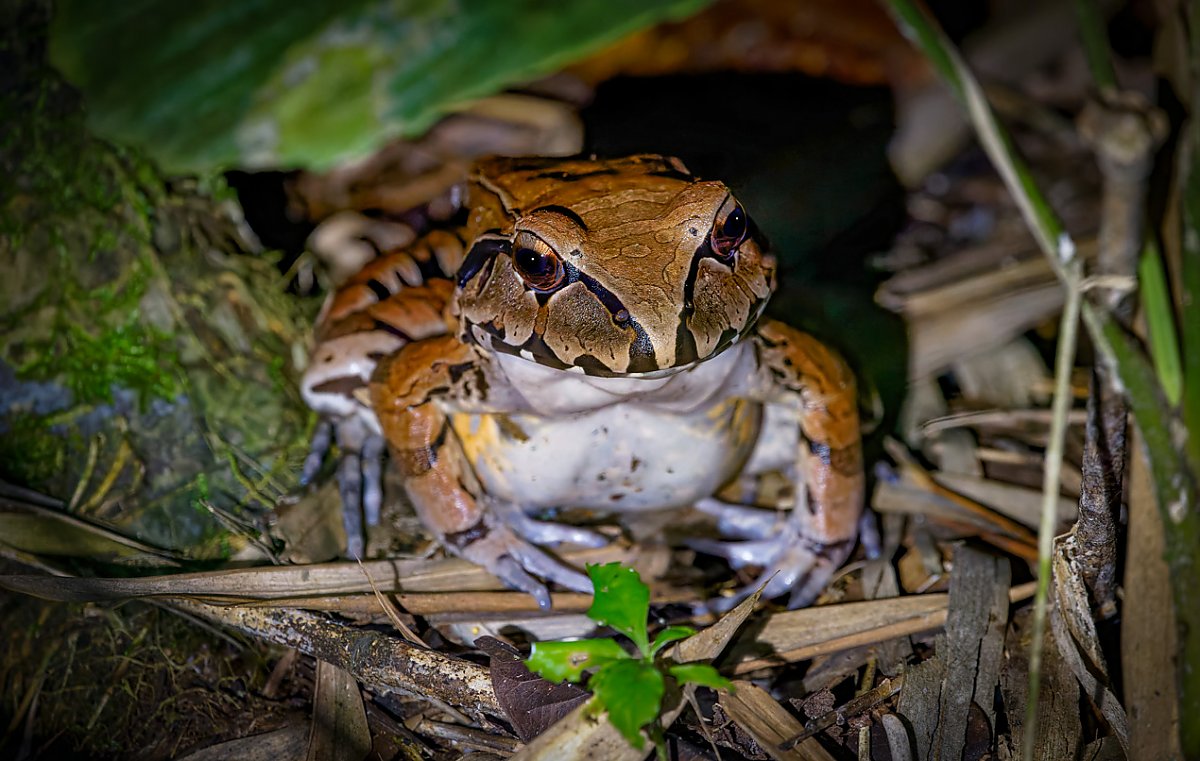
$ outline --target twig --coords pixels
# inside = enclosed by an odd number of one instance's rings
[[[507,755],[513,754],[520,746],[519,741],[492,732],[488,732],[457,725],[434,721],[423,717],[412,730],[418,734],[448,741],[457,746],[483,751],[498,752]]]
[[[1117,546],[1117,521],[1122,501],[1123,474],[1126,460],[1126,422],[1128,409],[1108,372],[1097,367],[1093,373],[1092,392],[1088,402],[1088,416],[1082,465],[1079,504],[1079,517],[1067,540],[1076,545],[1077,572],[1090,591],[1097,618],[1108,619],[1117,613],[1115,593]]]

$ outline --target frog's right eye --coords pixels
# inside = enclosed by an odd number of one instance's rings
[[[515,269],[531,288],[540,291],[551,291],[562,283],[565,273],[562,261],[549,245],[534,235],[521,233],[514,243],[512,257]]]
[[[721,259],[731,259],[739,247],[747,238],[749,230],[748,220],[743,207],[730,196],[725,202],[719,212],[710,237],[712,249]]]

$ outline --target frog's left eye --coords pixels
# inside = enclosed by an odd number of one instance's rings
[[[520,234],[514,243],[512,255],[514,266],[523,279],[533,288],[540,291],[548,291],[557,287],[563,280],[565,273],[562,261],[554,251],[544,242],[535,236],[527,234]]]
[[[710,236],[712,250],[721,258],[730,258],[745,240],[749,230],[748,218],[741,205],[732,198],[728,198],[718,214]]]

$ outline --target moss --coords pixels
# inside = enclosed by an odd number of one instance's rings
[[[29,338],[9,346],[9,359],[14,361],[20,380],[56,382],[71,391],[75,403],[87,405],[111,402],[114,386],[135,391],[143,408],[153,398],[172,399],[182,391],[181,379],[172,371],[179,364],[173,336],[145,323],[138,304],[147,291],[151,269],[141,257],[115,280],[89,289],[75,278],[75,268],[61,267],[57,287],[47,287],[36,300],[0,321],[7,329],[22,323]]]
[[[40,484],[50,481],[63,471],[69,442],[60,434],[53,431],[45,418],[27,414],[15,414],[7,417],[0,422],[0,475],[5,480],[15,483]]]

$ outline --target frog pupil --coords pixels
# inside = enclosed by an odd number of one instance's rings
[[[557,256],[551,252],[544,252],[536,249],[525,247],[518,247],[514,253],[514,263],[517,270],[529,285],[538,290],[545,291],[551,290],[561,283],[563,274],[563,267]]]
[[[735,241],[740,241],[746,230],[746,220],[743,209],[738,205],[730,213],[722,224],[722,236]]]
[[[516,254],[517,266],[524,273],[531,277],[538,278],[552,274],[555,268],[552,257],[529,248],[523,248],[518,250]]]

